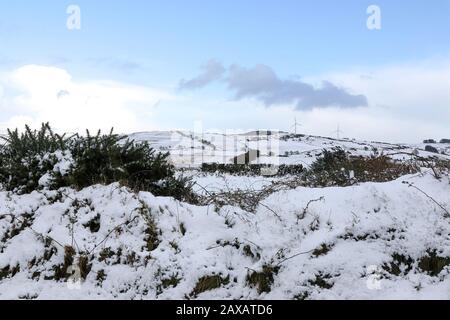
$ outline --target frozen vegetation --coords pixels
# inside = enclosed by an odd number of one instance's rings
[[[450,299],[450,144],[441,143],[406,145],[274,133],[267,137],[255,133],[228,135],[179,132],[136,133],[127,138],[138,142],[129,146],[121,136],[103,143],[105,136],[69,143],[57,135],[53,141],[64,141],[36,151],[32,161],[11,162],[12,154],[3,152],[0,200],[0,299]],[[250,150],[259,150],[257,159],[247,164],[233,165],[232,160]],[[21,176],[26,168],[33,168],[34,172],[26,172],[24,181],[12,176],[13,169]],[[23,146],[26,139],[18,137],[16,142],[6,141],[3,150],[13,143]],[[135,150],[143,140],[155,149]],[[157,152],[170,152],[170,158],[159,157]],[[106,158],[95,158],[103,152],[109,154]],[[141,162],[141,152],[150,157]],[[429,144],[437,150],[426,151]],[[95,168],[87,166],[97,160]]]

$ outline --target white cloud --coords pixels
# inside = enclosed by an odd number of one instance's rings
[[[27,65],[0,76],[0,87],[4,87],[3,97],[0,101],[1,110],[0,121],[2,127],[20,127],[27,123],[36,126],[43,122],[49,121],[55,128],[64,131],[81,131],[86,128],[108,130],[113,127],[119,132],[125,132],[138,130],[155,129],[155,124],[151,123],[151,109],[158,101],[174,99],[168,93],[147,87],[109,81],[77,81],[65,70],[53,67],[34,65]]]
[[[430,60],[399,65],[370,68],[355,68],[346,72],[322,74],[302,78],[302,82],[319,87],[324,80],[332,83],[348,92],[357,93],[367,98],[367,107],[341,108],[334,107],[305,109],[297,108],[294,102],[286,100],[275,108],[265,108],[266,102],[249,95],[244,95],[244,99],[227,101],[205,97],[204,93],[190,97],[191,101],[185,103],[184,107],[195,111],[196,119],[202,120],[206,128],[210,122],[215,127],[235,129],[262,128],[287,130],[293,123],[293,118],[297,117],[303,125],[302,129],[305,133],[328,136],[340,125],[346,137],[352,138],[396,142],[418,142],[426,138],[442,139],[450,136],[450,60],[434,59]],[[193,117],[193,111],[188,114],[184,111],[186,115],[184,121]],[[190,123],[184,126],[189,128]],[[176,123],[181,126],[181,121]]]
[[[120,132],[180,128],[192,129],[195,120],[201,120],[205,128],[216,127],[226,129],[249,129],[264,128],[288,130],[296,116],[303,126],[301,130],[308,134],[330,136],[339,122],[346,137],[361,139],[400,142],[417,142],[426,138],[450,138],[450,62],[437,61],[376,68],[360,68],[345,72],[321,75],[302,79],[311,84],[319,83],[325,79],[351,92],[358,92],[367,97],[369,107],[345,109],[332,107],[323,109],[296,111],[294,104],[284,104],[274,108],[266,108],[263,102],[250,98],[229,101],[217,92],[174,97],[165,92],[146,87],[108,81],[77,81],[66,71],[58,68],[29,65],[0,76],[0,127],[21,127],[26,123],[38,125],[49,120],[56,128],[65,131],[102,128],[106,130],[113,126]],[[163,106],[157,107],[159,101],[164,101]]]
[[[387,67],[371,70],[361,70],[350,73],[332,74],[327,77],[339,82],[345,86],[350,86],[356,90],[360,90],[369,96],[370,102],[372,106],[379,106],[402,112],[406,111],[417,110],[423,113],[449,112],[450,98],[450,63],[444,62],[434,64],[428,63],[409,65]]]
[[[322,124],[327,118],[330,122],[346,124],[348,134],[354,137],[364,137],[370,139],[380,139],[394,141],[416,142],[425,138],[443,138],[450,135],[450,64],[447,60],[431,61],[376,68],[361,68],[346,72],[322,75],[308,79],[310,81],[318,81],[324,78],[343,87],[359,92],[367,97],[369,104],[368,109],[315,111],[306,116],[307,120],[312,118]]]

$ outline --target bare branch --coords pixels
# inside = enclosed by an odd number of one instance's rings
[[[34,230],[32,227],[28,226],[26,228],[31,230],[35,235],[44,239],[48,239],[55,243],[61,247],[64,248],[64,246],[59,242],[53,238],[47,235],[45,235]],[[17,217],[12,214],[2,214],[4,215],[0,215],[0,220],[6,217],[10,217],[14,220],[18,220],[23,226],[25,223],[26,222]]]
[[[323,201],[325,199],[323,196],[317,199],[310,200],[307,204],[307,205],[303,211],[301,215],[299,215],[297,221],[301,220],[305,218],[311,204],[315,202]]]
[[[432,197],[422,190],[413,184],[409,182],[405,181],[402,182],[408,185],[408,186],[413,188],[417,190],[423,194],[441,208],[445,213],[444,217],[446,218],[450,218],[450,213],[443,205],[438,202]]]

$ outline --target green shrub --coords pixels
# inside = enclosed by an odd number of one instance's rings
[[[46,186],[52,189],[58,189],[62,187],[72,187],[80,189],[96,184],[108,184],[119,182],[136,191],[148,191],[157,196],[172,196],[180,200],[186,200],[195,201],[190,180],[183,177],[176,177],[174,167],[168,160],[169,153],[158,153],[147,143],[136,143],[116,134],[112,131],[106,135],[99,132],[94,136],[87,131],[87,136],[80,136],[76,135],[68,138],[54,134],[48,124],[43,124],[40,131],[32,131],[27,125],[25,133],[19,134],[17,130],[8,132],[8,136],[3,139],[7,142],[0,151],[0,182],[4,189],[25,193],[40,189],[40,181],[42,177],[47,176],[49,181]],[[61,159],[62,151],[70,157],[70,166],[65,170],[59,170],[58,164]]]
[[[322,156],[317,159],[311,166],[308,172],[307,178],[313,181],[321,186],[327,186],[335,184],[342,185],[348,181],[348,177],[345,171],[344,165],[348,159],[348,155],[343,149],[339,148],[334,148],[332,151],[324,150]]]
[[[132,141],[120,142],[124,139],[118,135],[111,133],[107,135],[102,135],[100,131],[94,137],[87,131],[87,137],[78,137],[70,142],[70,148],[74,163],[69,178],[70,184],[80,189],[95,184],[109,184],[118,181],[126,181],[129,187],[134,188],[140,187],[149,188],[151,183],[173,175],[173,171],[171,166],[167,161],[167,154],[156,154],[154,150],[146,143],[136,144]]]
[[[64,151],[67,147],[67,139],[63,136],[53,133],[48,123],[42,125],[41,130],[32,130],[27,125],[24,132],[19,134],[18,130],[8,130],[7,136],[0,138],[5,141],[0,150],[0,183],[5,190],[21,193],[28,193],[39,188],[39,181],[47,172],[52,171],[59,158],[54,154],[58,151]]]
[[[80,189],[95,184],[109,184],[118,181],[136,191],[148,191],[158,196],[171,196],[179,200],[194,200],[191,190],[191,181],[187,178],[175,176],[175,167],[168,161],[169,153],[157,153],[147,142],[137,143],[115,134],[111,131],[109,135],[101,135],[100,130],[96,136],[91,136],[88,131],[86,137],[79,137],[72,142],[70,148],[74,161],[74,165],[68,178],[69,184]]]

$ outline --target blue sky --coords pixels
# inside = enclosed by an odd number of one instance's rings
[[[219,81],[193,91],[178,90],[179,80],[194,78],[200,71],[200,67],[212,59],[223,65],[226,71],[233,63],[243,68],[252,68],[259,64],[267,66],[281,79],[308,79],[313,82],[334,79],[334,84],[354,93],[367,95],[368,103],[363,109],[368,119],[379,105],[402,109],[407,107],[395,105],[396,98],[392,98],[383,103],[382,99],[369,97],[367,87],[360,88],[350,80],[351,76],[372,74],[380,75],[398,68],[408,68],[397,73],[430,71],[436,81],[443,80],[436,73],[446,65],[450,54],[450,2],[446,0],[422,1],[373,1],[357,0],[339,1],[327,0],[309,1],[291,0],[272,1],[250,0],[209,1],[203,0],[175,1],[86,1],[76,0],[71,2],[54,0],[30,1],[18,1],[0,3],[0,72],[4,72],[4,77],[22,67],[32,65],[58,68],[67,72],[77,84],[95,81],[113,81],[129,86],[147,87],[170,96],[145,106],[145,98],[138,103],[148,118],[148,129],[165,129],[172,127],[192,128],[194,120],[202,120],[207,127],[243,127],[252,119],[252,124],[246,127],[279,127],[283,130],[294,115],[305,121],[305,129],[318,134],[328,134],[329,121],[319,126],[314,125],[316,114],[328,110],[328,117],[346,122],[348,111],[318,106],[307,110],[290,109],[289,105],[277,106],[261,106],[259,99],[244,99],[237,101],[227,85]],[[366,8],[372,4],[379,5],[382,15],[382,30],[371,31],[366,28]],[[81,30],[69,31],[66,27],[66,7],[72,3],[81,8]],[[11,93],[21,89],[3,84],[3,108],[9,108],[5,114],[20,116],[21,109],[16,112],[4,104],[15,100]],[[438,118],[442,118],[441,107],[436,112],[436,127],[430,119],[429,125],[439,134],[449,133]],[[360,134],[368,139],[381,137],[376,131],[364,132]],[[415,140],[421,137],[399,134],[392,138]],[[239,113],[240,121],[233,121],[231,114]],[[439,101],[435,104],[444,106],[447,101]],[[142,122],[137,129],[147,129]],[[361,133],[351,129],[352,136]],[[9,123],[9,119],[0,119],[4,123]],[[133,130],[131,125],[123,130]],[[423,104],[422,109],[431,107]]]

